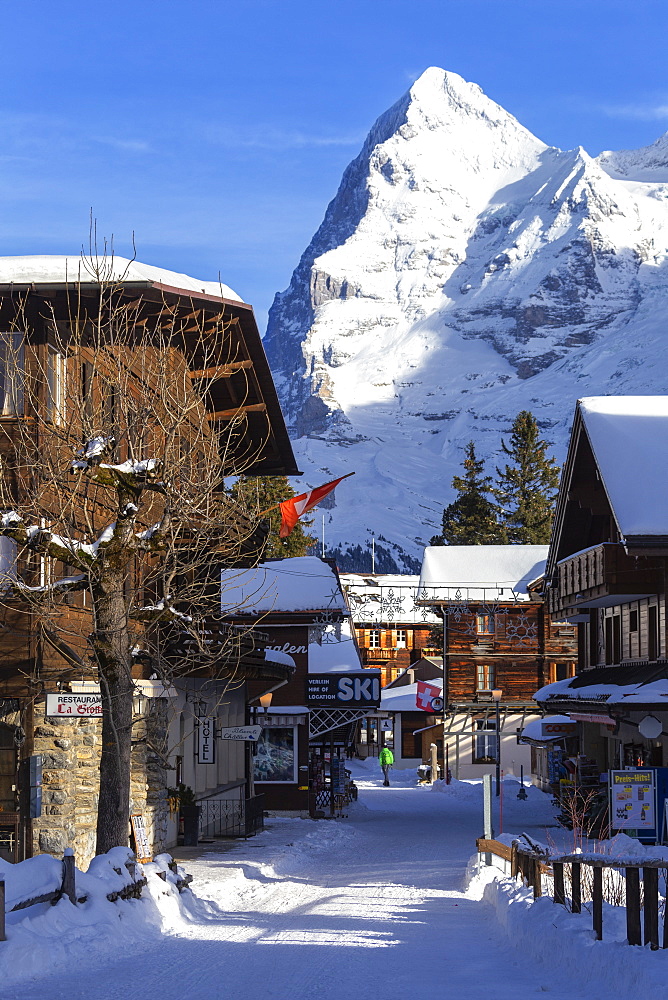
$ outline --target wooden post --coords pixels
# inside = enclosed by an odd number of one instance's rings
[[[602,904],[603,900],[602,883],[602,867],[598,865],[593,866],[593,890],[592,905],[593,929],[597,940],[602,940]]]
[[[511,877],[516,878],[519,870],[518,861],[517,843],[514,840],[511,846]]]
[[[533,859],[533,894],[535,899],[542,895],[541,870],[541,861],[538,857]]]
[[[659,950],[658,901],[658,868],[643,868],[644,897],[644,945],[650,944],[651,950]]]
[[[554,877],[554,903],[556,904],[565,905],[564,869],[563,863],[559,862],[553,862],[552,865]]]
[[[6,941],[5,916],[5,882],[4,879],[0,881],[0,941]]]
[[[627,867],[625,871],[626,877],[626,908],[627,930],[627,940],[629,945],[642,945],[641,932],[640,883],[640,872],[638,867]]]
[[[75,860],[72,848],[66,848],[64,852],[63,863],[63,877],[61,891],[74,905],[76,902],[75,873]]]
[[[581,913],[581,863],[577,862],[573,862],[571,866],[572,896],[572,902],[571,909],[573,913]]]

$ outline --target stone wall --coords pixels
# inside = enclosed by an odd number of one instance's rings
[[[44,718],[44,702],[35,706],[34,753],[42,755],[42,816],[33,820],[33,852],[61,856],[66,846],[74,848],[77,866],[86,868],[95,852],[98,792],[101,724],[99,720],[82,718],[66,719]],[[167,719],[167,702],[164,698],[149,701],[146,715],[133,728],[132,772],[131,777],[131,812],[142,813],[154,853],[160,853],[173,839],[167,794],[168,776],[163,753],[166,749]]]
[[[42,755],[42,815],[33,821],[33,852],[61,856],[66,846],[74,847],[77,866],[85,868],[95,852],[97,805],[99,785],[100,723],[92,719],[53,719],[44,717],[44,703],[35,705],[34,753]]]

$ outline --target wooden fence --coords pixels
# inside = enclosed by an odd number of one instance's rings
[[[65,852],[62,861],[62,880],[59,888],[19,900],[7,910],[6,903],[5,880],[0,878],[0,942],[6,941],[6,913],[21,910],[40,903],[48,903],[55,905],[61,898],[66,897],[74,904],[87,902],[86,894],[79,895],[76,890],[76,871],[73,850],[68,848]],[[137,877],[136,861],[130,860],[124,864],[125,872],[119,867],[114,867],[114,871],[122,878],[125,874],[126,880],[122,887],[107,894],[106,898],[111,902],[121,899],[140,898],[143,887],[148,884],[145,876]],[[177,863],[172,860],[167,866],[177,877],[175,884],[180,893],[193,879],[189,874],[179,875]],[[167,872],[159,871],[155,873],[166,882]]]
[[[543,894],[543,880],[551,879],[554,903],[564,906],[574,913],[582,913],[583,902],[591,904],[592,926],[597,941],[603,938],[603,900],[620,905],[623,898],[626,913],[627,940],[630,945],[649,945],[651,949],[668,948],[668,909],[664,898],[662,934],[660,931],[659,880],[662,871],[665,888],[668,875],[668,859],[616,859],[607,855],[577,854],[548,857],[515,841],[509,846],[494,840],[480,838],[475,842],[480,855],[494,855],[509,863],[511,877],[521,877],[524,884],[533,889],[534,900]],[[623,887],[619,878],[610,878],[611,873],[623,873]]]

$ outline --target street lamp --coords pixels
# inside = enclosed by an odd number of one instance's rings
[[[260,696],[259,700],[262,707],[264,709],[265,715],[267,714],[272,702],[273,693],[271,691]]]
[[[500,796],[501,749],[500,716],[500,702],[502,694],[502,689],[493,689],[491,693],[492,699],[495,703],[496,707],[496,740],[497,744],[496,761],[496,796]]]

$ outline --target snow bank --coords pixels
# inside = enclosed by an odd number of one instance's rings
[[[466,897],[475,900],[483,900],[493,907],[498,921],[511,942],[528,957],[551,966],[564,964],[577,969],[579,985],[595,987],[599,994],[642,996],[648,1000],[665,1000],[668,971],[668,953],[661,950],[653,953],[648,947],[630,947],[626,942],[626,912],[624,907],[603,903],[603,941],[596,941],[592,927],[592,915],[587,903],[583,903],[583,913],[573,914],[546,895],[534,900],[533,891],[495,867],[471,862]],[[644,846],[624,834],[597,844],[596,854],[605,853],[616,859],[667,856],[668,850]],[[502,842],[511,843],[518,835],[508,834],[498,837]]]
[[[206,917],[211,905],[197,900],[189,890],[179,891],[178,882],[185,875],[181,869],[175,873],[168,867],[172,859],[167,855],[159,855],[152,864],[136,865],[136,880],[147,879],[140,898],[108,900],[108,895],[118,893],[133,881],[124,865],[135,858],[128,849],[120,847],[93,859],[87,872],[75,871],[76,897],[85,901],[73,904],[65,896],[55,904],[39,903],[6,914],[6,942],[0,942],[0,980],[6,984],[17,983],[62,970],[68,970],[81,961],[137,950],[166,934],[180,933],[192,919]],[[7,907],[61,889],[63,863],[50,855],[41,855],[15,865],[8,862],[0,862],[0,875],[6,882]]]

